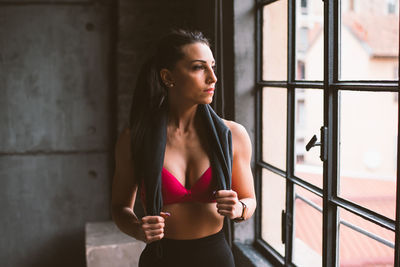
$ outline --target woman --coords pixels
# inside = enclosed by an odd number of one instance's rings
[[[214,71],[215,63],[208,40],[200,33],[178,30],[167,34],[158,44],[155,56],[144,65],[138,79],[133,98],[130,129],[124,130],[116,143],[116,169],[113,182],[112,197],[112,212],[114,220],[119,228],[128,235],[148,243],[140,258],[139,266],[234,266],[233,257],[222,231],[224,217],[237,221],[243,221],[251,217],[256,207],[252,173],[250,168],[251,152],[251,145],[249,137],[243,126],[231,121],[221,120],[211,109],[209,105],[212,101],[217,80]],[[133,209],[139,187],[146,215],[140,219],[134,214]]]

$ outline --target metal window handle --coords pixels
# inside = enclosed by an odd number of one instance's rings
[[[309,151],[312,147],[316,146],[320,146],[321,145],[320,141],[318,144],[317,141],[317,137],[315,134],[310,140],[306,146],[306,151]]]
[[[318,142],[317,144],[317,137],[318,136],[314,135],[307,144],[306,147],[306,151],[309,151],[312,147],[316,146],[320,146],[321,147],[320,152],[320,158],[323,162],[324,161],[327,159],[327,151],[325,146],[326,144],[325,140],[327,140],[327,133],[328,135],[327,127],[322,126],[320,130],[321,134],[321,142]]]

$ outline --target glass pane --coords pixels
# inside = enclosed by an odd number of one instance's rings
[[[364,79],[371,80],[396,80],[398,77],[399,29],[399,21],[398,10],[399,0],[387,0],[383,1],[375,0],[371,0],[355,1],[347,0],[342,2],[341,8],[340,47],[340,79],[345,80],[360,80]]]
[[[263,71],[262,78],[265,80],[287,80],[287,0],[280,0],[265,6],[263,10],[263,52],[263,65],[262,67]]]
[[[323,1],[319,0],[313,0],[307,1],[301,0],[297,0],[296,7],[296,80],[323,80],[323,72],[324,64],[323,66],[324,55],[323,51],[324,47],[323,45],[324,41],[323,28]]]
[[[286,254],[285,253],[284,245],[282,242],[281,236],[282,232],[281,221],[281,215],[283,210],[285,210],[286,186],[284,178],[276,174],[265,169],[263,169],[262,174],[262,223],[261,227],[262,233],[262,238],[277,251],[282,255]]]
[[[340,91],[340,195],[345,198],[384,215],[395,220],[396,194],[397,139],[398,111],[398,94],[389,92],[368,92]]]
[[[275,166],[283,170],[286,170],[286,151],[287,105],[287,89],[283,88],[263,88],[262,111],[262,131],[263,155],[262,159],[266,162]]]
[[[322,266],[322,199],[318,196],[296,185],[295,190],[296,195],[295,201],[294,234],[294,263],[298,266],[304,267],[306,266],[313,267]],[[311,202],[321,210],[319,210],[312,206],[307,201]]]
[[[295,89],[295,96],[296,99],[295,104],[295,176],[303,179],[321,188],[323,183],[323,163],[320,159],[320,147],[318,146],[314,147],[308,151],[306,151],[305,146],[314,135],[316,135],[319,143],[320,139],[320,129],[323,124],[323,90],[317,89]]]
[[[385,267],[394,266],[394,248],[389,244],[385,244],[374,239],[346,225],[349,223],[378,237],[384,239],[386,243],[390,243],[394,245],[395,234],[391,231],[383,228],[343,209],[340,210],[341,222],[339,226],[339,261],[341,267],[352,266],[364,266]]]

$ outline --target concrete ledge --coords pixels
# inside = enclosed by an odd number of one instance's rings
[[[238,242],[234,242],[233,247],[233,252],[234,254],[236,267],[273,267],[273,265],[269,262],[258,252],[254,249],[252,245],[245,244]]]
[[[87,223],[85,228],[86,242],[86,259],[87,267],[134,267],[138,266],[139,257],[146,244],[131,237],[121,232],[112,221],[107,222],[99,222]]]

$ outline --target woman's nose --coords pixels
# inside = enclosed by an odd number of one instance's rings
[[[216,83],[217,81],[217,77],[215,73],[213,68],[210,67],[208,73],[209,73],[207,79],[208,79],[207,82],[210,83]]]

